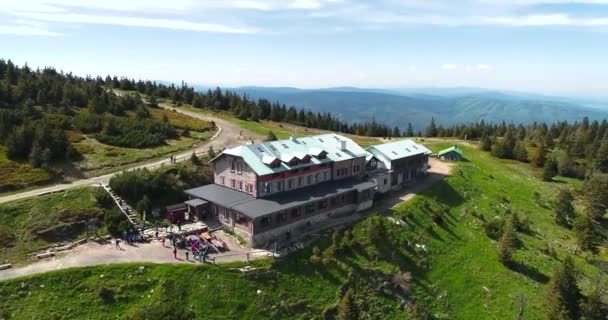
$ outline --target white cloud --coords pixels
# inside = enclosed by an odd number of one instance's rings
[[[0,25],[0,34],[11,35],[21,35],[44,36],[56,36],[60,34],[58,33],[54,32],[41,28],[29,26],[21,25],[14,26],[8,25]]]
[[[315,0],[294,0],[289,6],[290,8],[299,9],[317,9],[321,8],[322,4],[321,1]]]
[[[232,27],[224,25],[211,23],[200,23],[181,20],[154,18],[146,18],[119,16],[100,16],[83,14],[63,13],[23,13],[21,16],[31,19],[53,22],[91,24],[116,25],[138,27],[161,28],[177,30],[185,30],[203,32],[232,33],[239,33],[243,34],[250,33],[255,33],[259,31],[258,29],[245,27]]]
[[[458,66],[455,64],[443,64],[442,67],[444,70],[453,70],[457,68]]]
[[[252,9],[264,11],[268,11],[273,9],[272,5],[270,3],[262,1],[244,0],[239,0],[234,3],[235,7],[241,9]]]

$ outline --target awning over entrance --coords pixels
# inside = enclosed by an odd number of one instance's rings
[[[183,202],[187,205],[191,207],[195,208],[199,207],[208,203],[207,201],[197,198]]]

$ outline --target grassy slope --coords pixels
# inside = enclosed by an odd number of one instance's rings
[[[541,319],[545,285],[561,257],[572,252],[575,246],[573,232],[558,226],[554,223],[549,205],[559,187],[567,187],[569,182],[575,187],[581,183],[559,178],[560,183],[546,183],[535,177],[536,172],[527,165],[514,162],[497,160],[488,154],[465,148],[465,155],[471,162],[461,164],[445,182],[437,185],[413,202],[401,205],[395,210],[397,217],[410,209],[416,212],[420,223],[424,226],[433,224],[428,215],[419,210],[419,203],[425,199],[436,201],[451,206],[450,217],[444,227],[434,226],[435,234],[423,238],[431,253],[431,270],[423,275],[417,289],[419,296],[425,298],[438,314],[449,314],[450,318],[463,319],[483,318],[494,319],[514,318],[518,310],[515,297],[522,294],[527,298],[526,319]],[[472,210],[484,215],[487,220],[503,216],[504,209],[498,207],[500,202],[499,198],[507,199],[511,208],[530,220],[532,232],[528,234],[517,233],[522,243],[515,255],[517,271],[510,270],[498,262],[495,244],[485,234],[481,221],[471,215]],[[585,289],[588,285],[586,276],[594,275],[598,270],[578,256],[577,265],[582,272],[580,283]],[[533,193],[539,191],[543,200],[540,205],[536,204]],[[558,259],[548,254],[547,248],[555,249]],[[449,146],[446,144],[430,145],[436,150]],[[462,214],[465,208],[469,210],[468,214]],[[608,260],[605,255],[598,259]]]
[[[33,168],[28,162],[19,162],[8,159],[6,155],[6,148],[0,145],[0,192],[5,188],[22,187],[47,183],[52,179],[49,173],[42,169],[38,168]]]
[[[61,220],[75,219],[72,213],[86,212],[97,206],[93,194],[95,188],[88,187],[71,189],[63,192],[33,198],[5,203],[0,205],[0,225],[7,228],[17,236],[14,247],[0,247],[0,260],[7,260],[13,263],[26,261],[27,253],[41,249],[57,243],[57,241],[48,241],[36,236],[34,230],[41,230],[61,224]],[[66,240],[74,240],[85,236],[84,232],[73,236],[62,239],[56,239],[60,242]]]
[[[107,266],[63,271],[0,283],[0,294],[7,298],[1,306],[17,318],[38,318],[53,315],[75,318],[106,318],[119,314],[128,314],[151,303],[182,301],[201,318],[209,319],[230,317],[259,319],[278,318],[309,319],[318,316],[323,309],[335,303],[339,289],[347,280],[349,272],[362,277],[371,270],[380,270],[389,274],[399,271],[410,271],[413,276],[412,291],[415,299],[440,319],[513,319],[518,312],[517,297],[523,294],[527,300],[524,319],[543,319],[543,294],[549,277],[561,258],[573,249],[573,232],[554,225],[548,204],[558,188],[575,184],[571,180],[560,183],[545,183],[530,175],[536,173],[528,165],[499,160],[465,146],[465,155],[470,161],[459,164],[454,174],[409,202],[387,213],[407,222],[407,227],[398,226],[381,217],[387,232],[376,249],[384,254],[375,257],[367,242],[370,238],[369,219],[354,225],[355,244],[352,249],[338,255],[339,263],[326,265],[311,264],[308,259],[311,253],[310,247],[270,267],[277,273],[277,280],[246,280],[242,274],[230,270],[234,266],[148,266],[143,274],[136,273],[137,265]],[[496,206],[507,199],[511,208],[529,219],[532,232],[528,234],[517,233],[523,244],[515,255],[518,271],[509,270],[498,262],[495,244],[486,236],[480,220],[471,213],[483,214],[487,220],[502,216],[504,209]],[[357,298],[366,301],[369,313],[381,314],[387,319],[405,319],[408,315],[399,308],[397,299],[369,290]],[[448,205],[450,209],[441,225],[435,225],[423,203]],[[576,257],[576,266],[582,271],[579,282],[584,290],[588,288],[588,277],[598,271],[581,257]],[[100,287],[114,288],[117,297],[114,303],[104,304],[99,296]],[[449,144],[432,141],[429,146],[435,151]],[[428,246],[428,254],[415,248],[414,243]],[[331,242],[325,237],[317,243],[323,249]],[[536,190],[542,195],[540,205],[535,202],[533,194]],[[553,257],[545,247],[553,248],[557,254]],[[267,268],[270,262],[256,262]],[[604,255],[596,259],[608,261]],[[254,294],[259,288],[261,295]]]
[[[174,140],[168,140],[166,145],[146,149],[128,148],[105,145],[90,136],[72,132],[70,136],[75,148],[84,156],[83,160],[77,163],[77,167],[81,170],[85,172],[87,176],[94,176],[116,171],[116,168],[120,168],[131,164],[153,159],[190,149],[203,142],[209,139],[214,133],[210,123],[168,110],[148,108],[153,119],[161,119],[166,116],[170,124],[181,129],[190,128],[191,137],[180,137]]]

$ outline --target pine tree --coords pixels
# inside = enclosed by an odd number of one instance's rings
[[[429,127],[427,127],[425,135],[427,137],[436,137],[438,133],[438,131],[434,118],[434,116],[431,120]]]
[[[602,221],[608,208],[608,174],[593,174],[585,183],[583,189],[584,200],[586,208],[592,219],[596,221]]]
[[[575,219],[574,225],[574,229],[576,234],[577,244],[583,251],[588,251],[592,253],[597,253],[599,250],[599,246],[601,242],[601,237],[599,229],[600,228],[594,220],[587,214],[582,214]]]
[[[216,157],[216,153],[213,147],[214,146],[210,146],[208,151],[208,155],[210,159],[214,159]]]
[[[593,168],[601,173],[608,174],[608,139],[604,139],[602,143],[595,156],[594,166],[595,167]]]
[[[504,225],[502,235],[498,245],[498,254],[500,262],[505,265],[509,265],[512,261],[512,256],[515,246],[517,242],[517,238],[515,232],[514,218],[511,216]]]
[[[481,139],[481,144],[483,152],[484,151],[491,151],[492,149],[492,139],[489,135],[485,134],[484,134]]]
[[[405,136],[410,137],[414,137],[415,134],[412,126],[411,123],[408,123],[407,132],[406,130]]]
[[[355,298],[353,289],[349,288],[338,304],[337,309],[336,319],[345,320],[358,319],[357,307],[355,303]]]
[[[557,224],[566,227],[570,227],[575,217],[575,212],[572,203],[574,199],[571,193],[568,189],[561,189],[558,193],[555,200],[554,209],[554,217]]]
[[[557,165],[551,156],[546,161],[544,166],[543,175],[543,180],[546,181],[552,181],[553,179],[557,174]]]
[[[552,320],[565,320],[578,319],[580,315],[580,306],[581,294],[577,284],[574,264],[571,257],[566,257],[560,266],[558,266],[553,275],[549,284],[545,298],[546,304],[546,318]]]
[[[190,158],[190,161],[193,165],[198,166],[202,164],[201,160],[200,159],[196,154],[197,153],[193,152]]]
[[[30,163],[34,168],[38,168],[42,166],[43,162],[43,160],[42,156],[43,150],[39,143],[35,141],[32,146],[31,151],[29,157]]]
[[[534,164],[538,167],[544,167],[544,166],[546,159],[545,144],[543,143],[541,143],[538,148],[538,150],[533,160]]]
[[[514,148],[513,153],[515,159],[521,162],[527,162],[529,161],[528,154],[525,144],[523,141],[517,141]]]
[[[156,96],[157,95],[151,95],[148,102],[148,106],[152,108],[156,108],[160,105],[158,105],[158,100]]]

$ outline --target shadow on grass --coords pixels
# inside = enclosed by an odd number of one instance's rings
[[[549,281],[549,277],[539,271],[535,268],[519,262],[515,261],[510,263],[507,267],[513,271],[517,272],[537,282],[545,284]]]
[[[427,194],[431,198],[439,203],[441,203],[450,207],[456,207],[464,203],[464,199],[457,190],[456,190],[445,180],[440,180],[433,186]]]

